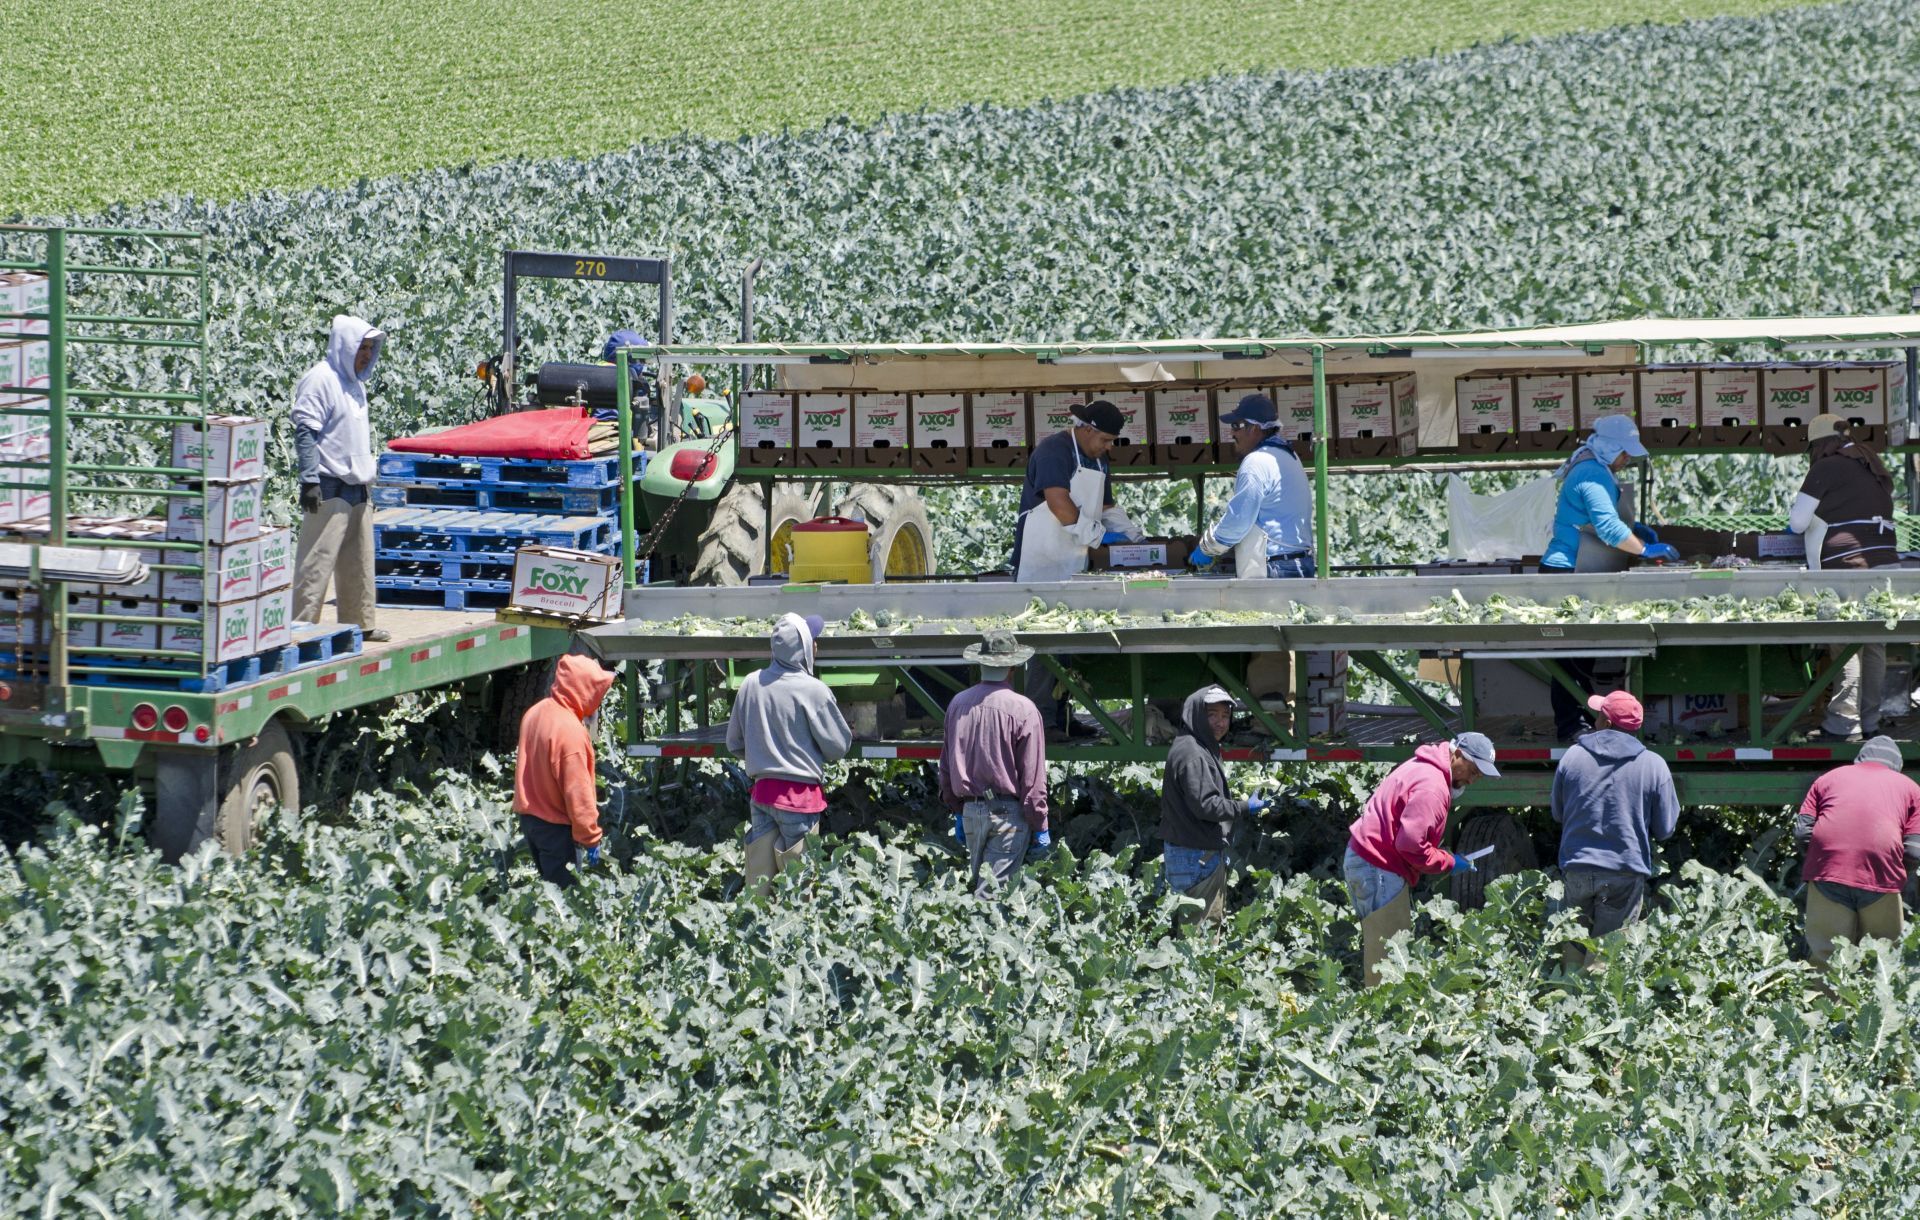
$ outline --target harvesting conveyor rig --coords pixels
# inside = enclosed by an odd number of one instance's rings
[[[960,577],[875,585],[783,584],[723,589],[629,585],[624,621],[588,631],[591,646],[613,659],[664,664],[668,690],[694,695],[690,723],[676,698],[665,703],[666,733],[643,737],[638,699],[627,728],[630,755],[659,760],[723,757],[728,684],[764,662],[764,624],[782,612],[818,613],[834,624],[816,648],[823,673],[855,716],[858,759],[938,759],[941,708],[967,680],[960,652],[993,627],[1008,626],[1037,651],[1100,738],[1049,747],[1055,761],[1153,761],[1164,757],[1148,706],[1173,704],[1201,683],[1219,682],[1239,697],[1247,712],[1226,753],[1231,761],[1307,764],[1402,761],[1420,743],[1474,728],[1495,737],[1505,775],[1471,787],[1467,800],[1485,806],[1544,804],[1559,749],[1548,714],[1548,683],[1571,684],[1564,661],[1591,658],[1643,699],[1717,695],[1723,724],[1697,733],[1665,732],[1655,747],[1670,761],[1688,804],[1769,805],[1798,800],[1816,772],[1852,754],[1853,746],[1805,744],[1809,716],[1846,661],[1865,643],[1887,643],[1894,659],[1920,640],[1920,571],[1810,572],[1791,562],[1728,571],[1680,567],[1571,577],[1452,569],[1429,575],[1328,575],[1330,474],[1557,465],[1565,452],[1465,455],[1438,447],[1387,457],[1343,458],[1310,440],[1321,579],[1253,582],[1177,572],[1091,575],[1048,585]],[[1617,365],[1671,350],[1904,349],[1909,366],[1920,337],[1920,315],[1752,320],[1646,320],[1489,332],[1030,345],[830,344],[767,343],[655,348],[645,354],[670,394],[673,366],[775,369],[782,387],[990,393],[1014,389],[1166,382],[1238,387],[1277,377],[1311,377],[1314,438],[1331,437],[1329,380],[1343,374],[1413,373],[1418,380],[1423,441],[1452,439],[1452,380],[1468,370]],[[1316,659],[1342,654],[1386,685],[1397,701],[1353,710],[1336,730],[1298,692],[1313,690]],[[1114,477],[1192,480],[1198,524],[1205,479],[1230,475],[1232,466],[1206,461],[1114,470]],[[862,472],[916,482],[1019,480],[1021,469],[969,464],[944,477],[913,470]],[[1575,596],[1590,607],[1582,613],[1487,615],[1471,608],[1505,600],[1553,606]],[[1911,757],[1920,757],[1920,723],[1905,715],[1882,720]],[[1911,375],[1895,451],[1920,416]],[[1462,833],[1492,842],[1509,832],[1491,815]],[[805,479],[809,470],[757,470],[739,462],[740,477]],[[1795,618],[1793,591],[1834,593]],[[1694,443],[1654,461],[1736,451]]]

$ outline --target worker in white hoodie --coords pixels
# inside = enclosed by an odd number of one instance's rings
[[[299,469],[301,519],[295,568],[293,618],[298,621],[318,622],[330,581],[337,585],[337,621],[362,627],[364,639],[379,643],[390,637],[375,625],[373,510],[370,493],[376,470],[365,385],[380,355],[385,334],[360,318],[340,314],[333,318],[326,357],[308,369],[296,386],[291,414]]]

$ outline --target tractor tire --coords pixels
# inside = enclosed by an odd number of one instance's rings
[[[695,585],[737,586],[746,584],[749,577],[787,568],[784,556],[775,556],[769,564],[763,484],[739,480],[715,504],[712,517],[698,539],[698,552],[688,583]],[[773,538],[782,540],[793,523],[812,519],[817,513],[819,490],[796,484],[773,485]]]
[[[934,570],[934,537],[924,499],[917,489],[891,484],[856,484],[834,509],[836,517],[860,517],[868,523],[873,582],[881,583],[890,578],[932,575]]]
[[[1492,854],[1479,860],[1474,871],[1453,874],[1450,880],[1450,897],[1463,909],[1478,909],[1484,906],[1486,887],[1498,877],[1539,867],[1533,840],[1516,815],[1500,812],[1482,812],[1471,817],[1462,825],[1454,846],[1455,853],[1467,854],[1492,845],[1495,849]]]
[[[299,777],[290,737],[278,719],[267,723],[255,739],[223,748],[219,762],[219,801],[215,832],[222,847],[231,855],[240,856],[256,842],[260,817],[276,804],[297,814],[300,810]]]

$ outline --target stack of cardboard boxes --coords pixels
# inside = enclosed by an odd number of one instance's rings
[[[208,663],[220,663],[290,645],[293,551],[291,531],[262,525],[267,424],[249,417],[217,416],[206,419],[204,430],[188,423],[175,427],[172,466],[202,471],[204,502],[181,496],[171,499],[164,533],[169,542],[206,542],[204,572],[165,572],[159,614],[169,622],[156,630],[161,650],[198,651]]]
[[[46,392],[51,383],[50,350],[47,338],[47,321],[0,317],[0,462],[46,462],[49,456],[48,417],[43,413],[47,405]],[[0,487],[0,526],[27,520],[47,514],[47,471],[40,469],[0,465],[0,483],[29,485]],[[0,314],[48,311],[49,281],[42,275],[0,274]]]

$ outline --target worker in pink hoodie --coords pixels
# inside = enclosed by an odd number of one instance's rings
[[[514,783],[514,807],[525,839],[542,878],[563,888],[573,884],[575,863],[598,864],[601,840],[595,779],[595,754],[587,720],[598,712],[616,674],[591,656],[569,654],[560,656],[549,695],[532,706],[521,720]]]
[[[1413,757],[1393,770],[1369,799],[1361,816],[1350,827],[1350,840],[1343,862],[1346,883],[1362,925],[1365,984],[1372,987],[1377,981],[1377,965],[1392,934],[1411,928],[1410,888],[1421,876],[1473,870],[1473,862],[1440,848],[1453,800],[1482,775],[1498,776],[1493,743],[1482,733],[1463,733],[1450,743],[1430,743],[1417,748]]]

